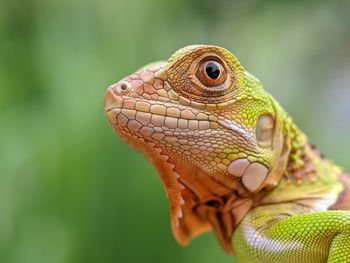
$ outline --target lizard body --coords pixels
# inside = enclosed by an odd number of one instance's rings
[[[105,94],[105,114],[111,125],[123,140],[144,154],[155,166],[164,185],[170,204],[172,230],[177,241],[184,246],[189,240],[205,231],[212,229],[226,252],[235,254],[237,262],[317,262],[350,262],[350,202],[350,180],[339,167],[324,158],[308,140],[274,98],[264,90],[262,84],[242,67],[237,58],[225,49],[214,46],[195,45],[183,48],[173,54],[167,62],[163,61],[147,65],[131,75],[110,86]]]

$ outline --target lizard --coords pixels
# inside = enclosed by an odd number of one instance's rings
[[[104,99],[105,115],[113,129],[129,145],[139,151],[153,164],[163,183],[170,206],[172,232],[180,245],[187,245],[192,238],[212,229],[225,252],[235,255],[236,262],[338,262],[350,262],[350,179],[343,169],[324,157],[297,126],[292,119],[272,96],[265,91],[261,82],[245,70],[236,57],[224,48],[210,45],[191,45],[178,50],[167,60],[149,64],[108,87]]]

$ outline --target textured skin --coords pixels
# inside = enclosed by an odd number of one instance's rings
[[[350,190],[350,181],[340,168],[324,158],[308,141],[306,137],[274,99],[263,88],[260,82],[243,68],[235,57],[225,49],[213,46],[188,46],[174,53],[167,62],[158,62],[145,66],[133,74],[110,86],[105,94],[105,112],[110,123],[119,136],[132,146],[143,153],[155,166],[165,187],[170,204],[172,229],[175,237],[180,244],[185,245],[192,238],[210,229],[214,231],[221,245],[227,253],[234,253],[238,262],[350,262]],[[217,64],[221,72],[216,79],[209,77],[207,69],[208,61]]]

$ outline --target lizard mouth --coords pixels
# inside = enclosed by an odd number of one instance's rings
[[[166,139],[170,141],[173,141],[180,137],[188,137],[209,136],[208,130],[210,130],[210,135],[213,136],[218,128],[224,128],[224,130],[229,130],[233,132],[243,139],[253,140],[251,133],[232,121],[217,116],[210,112],[199,110],[179,104],[172,103],[133,97],[116,93],[112,85],[107,91],[105,95],[105,113],[110,123],[115,127],[118,132],[125,134],[131,133],[141,135],[141,137],[151,137],[158,140]]]
[[[208,114],[202,111],[200,112],[193,109],[167,102],[158,103],[159,101],[116,95],[112,88],[109,88],[105,96],[105,113],[110,123],[115,126],[118,130],[125,129],[132,133],[139,133],[144,136],[148,137],[149,136],[157,138],[168,136],[174,136],[185,135],[180,132],[186,132],[186,135],[199,136],[199,132],[211,129],[215,129],[219,127],[217,118],[211,114]]]

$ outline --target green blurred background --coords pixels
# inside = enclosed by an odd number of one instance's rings
[[[155,60],[166,59],[176,50],[188,44],[203,43],[220,45],[232,51],[249,71],[258,77],[294,118],[298,124],[312,139],[327,156],[349,169],[350,127],[350,1],[237,1],[221,0],[217,1],[181,0],[174,1],[150,0],[112,1],[60,0],[2,0],[0,4],[0,262],[10,263],[169,262],[233,262],[232,258],[225,255],[211,233],[199,237],[184,249],[177,245],[171,234],[168,204],[160,181],[151,165],[139,154],[117,139],[104,118],[103,107],[103,95],[107,86],[145,64]]]

